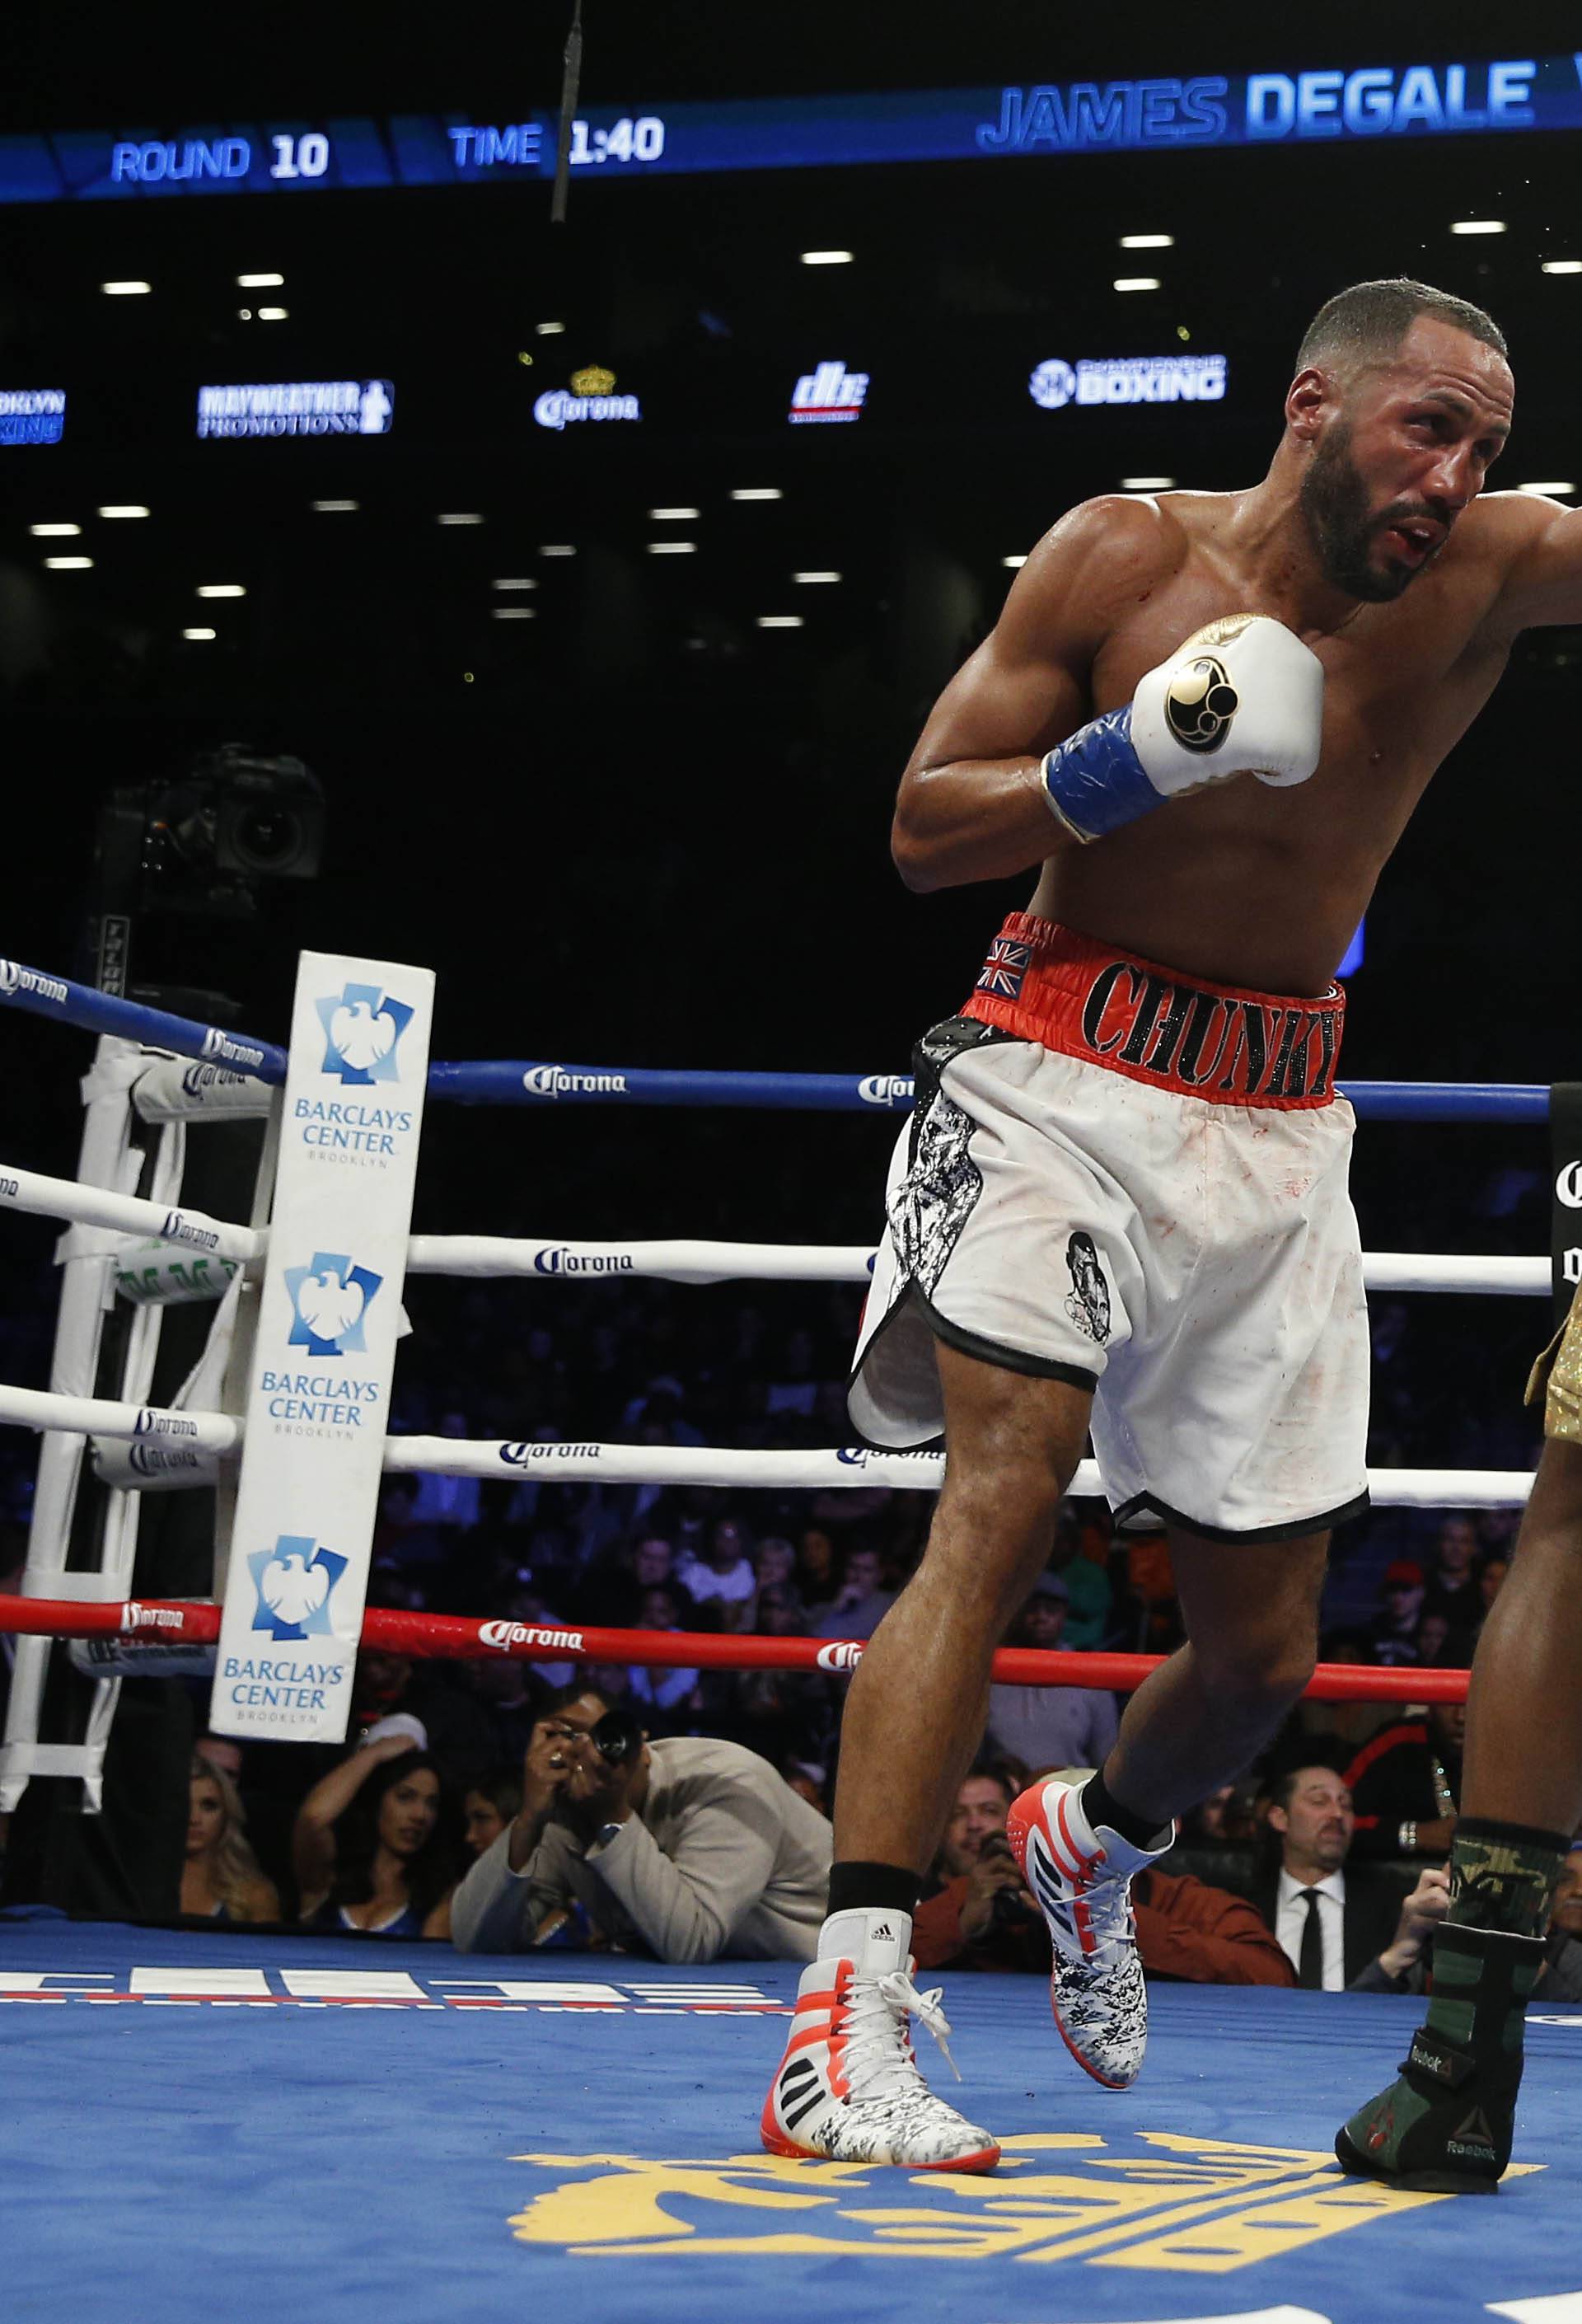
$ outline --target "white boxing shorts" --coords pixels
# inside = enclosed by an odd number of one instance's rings
[[[1093,1450],[1118,1525],[1177,1523],[1214,1540],[1269,1541],[1324,1529],[1365,1509],[1369,1351],[1358,1233],[1347,1185],[1354,1113],[1333,1092],[1344,996],[1300,1001],[1201,984],[1029,915],[1013,914],[996,940],[966,1011],[929,1033],[918,1047],[915,1111],[896,1150],[887,1191],[887,1218],[848,1396],[854,1427],[869,1444],[908,1450],[939,1440],[945,1425],[936,1340],[996,1366],[1090,1389]]]

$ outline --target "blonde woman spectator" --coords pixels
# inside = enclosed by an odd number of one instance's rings
[[[234,1923],[273,1923],[281,1918],[278,1893],[263,1873],[245,1834],[245,1819],[240,1797],[229,1774],[195,1754],[189,1775],[189,1814],[179,1909],[185,1915]]]

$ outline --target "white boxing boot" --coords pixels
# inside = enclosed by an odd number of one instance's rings
[[[820,1956],[803,1971],[786,2047],[764,2106],[760,2126],[764,2147],[777,2154],[947,2171],[987,2172],[1000,2160],[998,2143],[928,2090],[914,2056],[907,2017],[914,2012],[939,2043],[952,2069],[939,1987],[921,1994],[912,1982],[909,1915],[888,1911],[844,1912],[824,1923]]]
[[[1165,1853],[1176,1836],[1173,1823],[1156,1847],[1138,1849],[1108,1826],[1092,1827],[1081,1807],[1081,1785],[1057,1779],[1037,1781],[1014,1801],[1007,1823],[1014,1858],[1044,1913],[1053,1947],[1050,1997],[1057,2030],[1078,2062],[1106,2088],[1125,2089],[1134,2080],[1143,2063],[1147,2031],[1146,1995],[1130,1901],[1130,1877]]]

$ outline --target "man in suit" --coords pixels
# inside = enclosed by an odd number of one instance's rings
[[[1253,1899],[1295,1969],[1300,1986],[1343,1990],[1363,1976],[1395,1940],[1403,1901],[1402,1885],[1376,1866],[1347,1864],[1356,1826],[1351,1794],[1333,1766],[1315,1759],[1289,1767],[1273,1784],[1267,1825],[1279,1842],[1279,1857],[1255,1887]]]

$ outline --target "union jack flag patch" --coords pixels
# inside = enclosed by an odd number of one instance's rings
[[[1031,944],[997,936],[992,942],[989,953],[977,981],[976,989],[998,996],[1014,1000],[1019,997],[1024,978],[1030,963]]]

